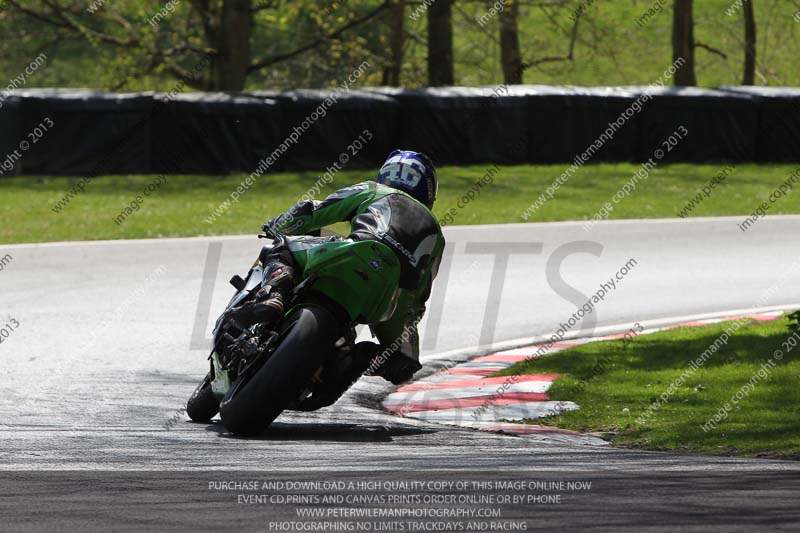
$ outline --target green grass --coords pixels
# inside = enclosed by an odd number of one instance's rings
[[[168,176],[166,185],[145,200],[140,209],[119,226],[113,220],[153,180],[154,176],[106,176],[94,178],[78,196],[58,214],[50,210],[81,178],[51,177],[16,177],[0,179],[0,243],[137,238],[255,233],[266,220],[287,209],[314,185],[320,175],[311,172],[270,174],[259,179],[249,192],[211,225],[204,221],[246,176]],[[441,218],[450,208],[457,209],[452,224],[469,224],[523,222],[522,214],[564,169],[567,165],[501,167],[492,184],[482,187],[480,196],[460,210],[457,202],[486,172],[486,166],[440,168],[440,195],[434,212]],[[637,218],[674,217],[708,180],[720,171],[721,165],[679,165],[660,166],[613,210],[609,218]],[[551,200],[529,218],[527,222],[590,219],[640,167],[633,164],[600,164],[585,166],[565,184]],[[692,212],[692,216],[747,215],[797,168],[789,165],[764,166],[741,165],[706,199]],[[342,171],[317,195],[321,198],[338,188],[373,177],[373,171]],[[800,194],[790,194],[771,206],[769,214],[800,213]]]
[[[682,382],[675,382],[703,352],[717,340],[730,322],[694,328],[680,328],[637,337],[624,347],[621,340],[590,343],[535,360],[521,363],[503,371],[500,375],[519,373],[559,373],[565,376],[554,381],[550,394],[553,399],[575,401],[582,407],[578,410],[534,421],[580,431],[603,433],[615,445],[653,450],[672,450],[685,452],[800,459],[800,346],[788,351],[781,344],[790,336],[786,317],[767,323],[749,321],[731,336],[727,344],[711,355],[696,372],[685,375]],[[752,382],[752,390],[737,402],[731,400],[773,355],[778,348],[785,352],[773,369]],[[704,431],[702,427],[727,401],[732,408],[715,428]],[[649,406],[664,394],[674,382],[677,386],[666,402],[647,416]]]

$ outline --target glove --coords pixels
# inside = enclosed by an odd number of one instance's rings
[[[422,368],[422,365],[417,361],[400,353],[395,353],[376,369],[372,374],[382,377],[388,381],[395,385],[399,385],[404,382],[410,380],[416,372]]]
[[[266,234],[271,238],[274,238],[276,234],[275,231],[277,229],[280,216],[279,217],[275,217],[269,220],[266,224],[262,225],[262,231]]]

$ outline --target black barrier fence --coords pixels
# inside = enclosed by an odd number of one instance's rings
[[[757,102],[757,124],[755,134],[756,139],[755,156],[755,161],[760,163],[777,162],[795,162],[800,161],[800,89],[796,88],[738,87],[722,87],[725,91],[736,94],[740,94],[753,99]]]
[[[664,158],[671,162],[800,162],[800,88],[725,87],[718,89],[658,87],[579,87],[530,85],[469,88],[460,87],[419,89],[376,88],[346,91],[300,90],[283,92],[162,94],[154,93],[120,94],[68,89],[35,89],[18,91],[0,102],[0,175],[163,173],[221,174],[235,171],[318,170],[331,165],[355,138],[370,139],[347,163],[352,169],[378,165],[396,147],[426,151],[439,165],[570,163],[646,161],[663,140],[682,125],[690,134]],[[30,135],[47,118],[54,124],[42,135]],[[31,143],[20,149],[20,143],[30,136]]]

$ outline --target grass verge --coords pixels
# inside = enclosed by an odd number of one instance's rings
[[[164,184],[149,196],[141,194],[156,176],[102,176],[94,178],[59,214],[52,209],[82,178],[56,177],[0,177],[0,243],[139,238],[255,233],[263,222],[290,207],[318,181],[319,174],[311,172],[269,174],[261,178],[236,202],[212,223],[205,221],[244,179],[245,175],[215,176],[167,176]],[[488,166],[446,167],[440,169],[440,190],[435,212],[440,218],[453,209],[452,224],[504,223],[527,221],[521,215],[568,165],[513,166],[496,168],[491,183],[481,187],[473,200],[460,208],[459,201],[489,170]],[[646,180],[640,181],[630,196],[621,200],[609,215],[610,219],[674,217],[700,192],[701,187],[721,171],[723,165],[698,165],[676,164],[656,168]],[[552,198],[528,218],[527,222],[591,219],[641,167],[634,164],[598,164],[584,167],[559,189]],[[688,216],[747,215],[796,170],[796,165],[739,165],[710,195],[695,206]],[[338,188],[373,178],[373,171],[342,171],[314,197],[321,198]],[[800,214],[800,195],[790,193],[771,206],[769,214]],[[127,206],[132,212],[120,225],[113,221]],[[142,202],[136,202],[137,195],[142,195]],[[135,210],[130,205],[140,203]]]
[[[590,343],[515,365],[498,374],[559,373],[565,375],[555,380],[549,392],[552,399],[576,401],[582,408],[558,416],[531,421],[586,432],[601,432],[614,444],[626,447],[699,453],[800,459],[800,334],[792,338],[786,316],[771,322],[741,321],[738,330],[729,322],[699,327],[678,328],[637,337],[628,343],[619,340]],[[732,332],[726,343],[720,342],[727,327]],[[717,342],[716,352],[701,355]],[[689,363],[703,361],[695,370]]]

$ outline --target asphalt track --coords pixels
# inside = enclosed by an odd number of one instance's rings
[[[387,387],[377,378],[366,379],[336,406],[313,414],[286,414],[258,439],[238,439],[225,435],[219,424],[191,424],[180,410],[206,368],[203,338],[232,291],[225,281],[234,273],[245,271],[262,244],[250,236],[3,246],[0,251],[13,257],[0,272],[3,324],[13,319],[20,325],[0,345],[4,383],[0,404],[0,530],[113,530],[220,528],[276,529],[267,522],[297,515],[292,505],[249,505],[238,502],[236,492],[208,489],[210,480],[340,480],[495,481],[501,479],[592,482],[591,490],[564,494],[561,503],[506,505],[503,518],[524,520],[528,530],[558,527],[568,530],[796,530],[800,523],[796,500],[800,484],[800,463],[623,450],[542,436],[520,438],[438,426],[393,417],[374,408]],[[489,349],[489,344],[508,346],[551,333],[632,258],[637,262],[587,317],[567,334],[626,329],[633,323],[761,307],[789,307],[800,302],[800,284],[796,276],[800,217],[777,216],[764,219],[743,234],[734,218],[605,222],[586,232],[579,223],[531,224],[445,228],[453,262],[442,270],[423,329],[424,360],[429,366]]]

